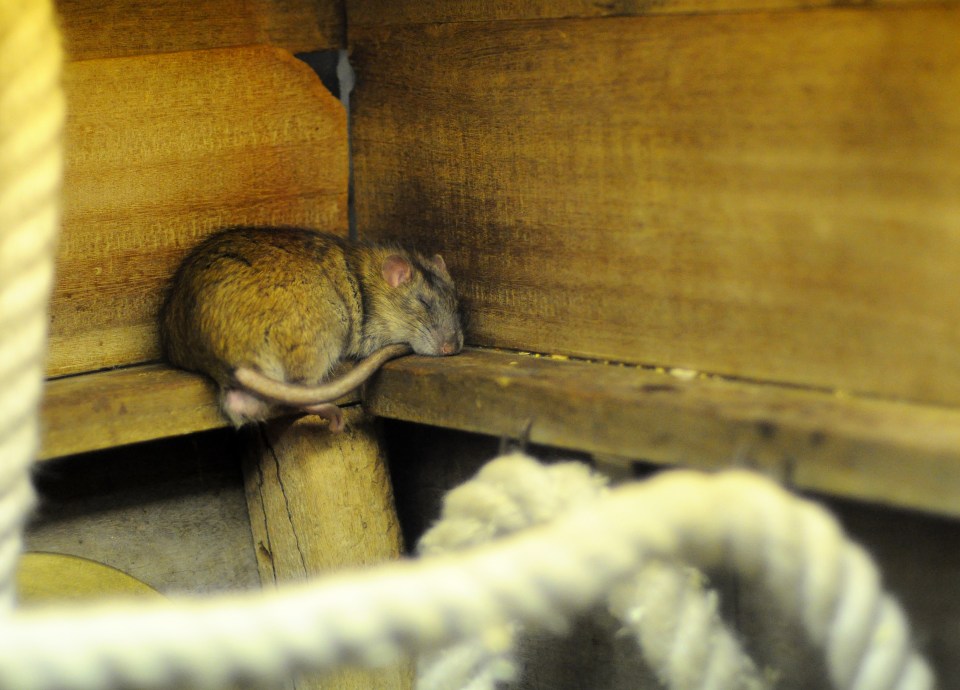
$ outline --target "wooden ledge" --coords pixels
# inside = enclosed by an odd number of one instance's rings
[[[42,439],[39,459],[43,460],[117,446],[229,426],[219,413],[215,384],[205,377],[175,369],[165,364],[148,364],[127,368],[66,377],[47,381],[42,409]],[[354,393],[338,400],[339,404],[357,403],[359,399]]]
[[[163,364],[150,364],[128,368],[67,377],[47,381],[42,409],[42,438],[40,456],[41,460],[226,426],[218,411],[214,384],[204,377],[173,369]]]
[[[469,350],[452,358],[407,357],[388,363],[364,393],[364,405],[374,415],[482,433],[520,437],[529,419],[531,442],[587,451],[595,454],[712,469],[735,465],[754,466],[777,475],[798,488],[960,517],[960,410],[849,396],[844,394],[707,377],[693,372],[673,372],[486,350]]]
[[[960,410],[849,396],[835,393],[707,377],[691,372],[672,372],[491,350],[469,350],[450,358],[407,357],[388,363],[364,390],[364,406],[375,415],[480,433],[520,437],[529,419],[530,441],[624,460],[634,459],[711,469],[733,466],[754,466],[777,475],[798,488],[960,517]],[[214,386],[207,379],[158,364],[48,380],[44,406],[41,460],[221,427]],[[355,395],[339,402],[357,402]]]

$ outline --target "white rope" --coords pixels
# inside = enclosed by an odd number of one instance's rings
[[[373,570],[345,573],[311,584],[272,593],[129,607],[59,609],[48,614],[18,613],[0,627],[0,689],[33,690],[157,687],[184,679],[210,689],[238,676],[266,680],[293,670],[319,670],[346,663],[381,665],[396,661],[406,652],[427,652],[473,640],[484,640],[497,651],[504,642],[502,630],[512,622],[530,629],[590,609],[651,559],[686,562],[702,570],[724,565],[751,576],[778,595],[780,606],[800,619],[815,645],[824,650],[831,679],[836,688],[922,690],[934,687],[931,671],[910,645],[907,625],[897,604],[880,590],[877,570],[859,547],[846,541],[833,518],[819,507],[793,497],[768,480],[740,471],[711,476],[676,470],[639,484],[612,489],[607,495],[544,524],[456,554],[390,564]]]
[[[705,590],[703,577],[694,568],[651,560],[634,576],[611,590],[608,601],[611,611],[637,639],[645,658],[665,686],[674,690],[721,688],[725,690],[759,690],[765,687],[762,677],[717,613],[717,594]],[[461,550],[553,519],[573,509],[584,507],[606,494],[606,478],[592,473],[583,463],[569,462],[547,466],[517,452],[489,462],[474,479],[450,492],[445,498],[440,521],[422,537],[418,550],[426,556]],[[512,657],[516,626],[506,626],[501,632],[504,639],[497,650],[486,649],[481,641],[472,641],[422,657],[418,664],[418,690],[440,690],[468,688],[492,690],[497,682],[513,679],[517,667]],[[552,621],[551,628],[566,628],[569,621]]]
[[[50,0],[1,0],[0,5],[0,503],[0,606],[9,607],[13,599],[13,576],[21,548],[23,524],[34,500],[28,472],[38,444],[37,410],[42,386],[47,321],[45,308],[52,288],[53,246],[59,222],[59,195],[62,173],[61,135],[64,116],[64,100],[60,84],[61,50]]]
[[[743,651],[737,638],[726,626],[718,612],[719,599],[716,592],[706,589],[703,575],[697,569],[651,559],[634,578],[612,590],[608,602],[611,611],[633,635],[638,642],[644,657],[664,685],[672,690],[760,690],[771,687],[758,670],[752,659]]]

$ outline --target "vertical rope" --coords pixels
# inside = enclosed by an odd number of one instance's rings
[[[12,604],[14,574],[22,544],[22,527],[34,499],[28,471],[38,446],[38,408],[42,390],[48,304],[53,276],[53,247],[59,222],[59,194],[62,176],[62,134],[65,106],[60,82],[62,53],[51,0],[0,0],[0,603],[8,609]]]

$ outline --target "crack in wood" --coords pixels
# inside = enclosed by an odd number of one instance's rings
[[[297,556],[299,559],[303,575],[305,576],[309,573],[293,514],[291,509],[289,497],[287,493],[282,474],[278,455],[273,445],[265,434],[265,445],[274,463],[277,481],[284,504],[289,526],[294,539]]]
[[[263,489],[265,478],[262,462],[254,460],[256,468],[257,481],[256,488],[262,521],[262,533],[266,543],[262,540],[258,540],[257,559],[260,560],[260,554],[264,555],[268,560],[274,584],[278,581],[275,562],[273,556],[273,547],[270,537],[270,532]],[[262,447],[272,449],[262,427],[258,425],[258,433]],[[251,513],[250,518],[254,518]]]

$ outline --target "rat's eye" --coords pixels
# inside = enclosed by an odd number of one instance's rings
[[[432,303],[425,297],[421,295],[417,297],[422,306],[429,312],[432,308]]]

